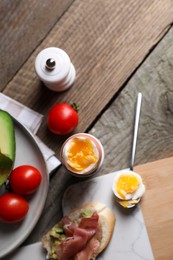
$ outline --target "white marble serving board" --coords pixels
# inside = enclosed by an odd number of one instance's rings
[[[151,247],[144,220],[142,212],[139,205],[132,209],[125,209],[120,206],[116,202],[111,189],[114,176],[117,172],[114,172],[103,176],[90,179],[89,180],[72,185],[67,189],[64,195],[62,204],[63,210],[64,215],[68,214],[73,208],[79,207],[87,203],[95,201],[99,201],[105,204],[115,212],[116,219],[116,223],[113,235],[111,240],[108,246],[104,252],[98,256],[97,260],[143,260],[153,260],[154,258]]]

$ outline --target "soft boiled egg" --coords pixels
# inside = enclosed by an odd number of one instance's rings
[[[128,170],[127,171],[123,171],[117,172],[114,178],[113,184],[112,187],[113,192],[117,198],[121,200],[120,202],[123,201],[130,201],[135,204],[135,202],[138,202],[144,193],[145,191],[145,187],[142,181],[142,179],[140,175],[135,172]],[[126,205],[126,203],[123,204]]]
[[[104,151],[103,153],[103,148],[101,144],[98,139],[93,136],[89,134],[81,133],[74,135],[67,139],[67,140],[62,147],[61,152],[61,160],[68,170],[69,170],[73,173],[78,175],[87,175],[91,173],[101,166],[103,159]]]

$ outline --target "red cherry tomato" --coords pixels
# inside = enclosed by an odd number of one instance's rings
[[[6,193],[0,197],[0,220],[4,222],[10,222],[12,223],[21,221],[26,215],[29,209],[29,205],[27,201],[22,197],[16,194],[10,193]]]
[[[36,190],[39,186],[42,178],[40,173],[35,167],[28,165],[21,165],[16,168],[11,172],[9,180],[10,184],[10,186],[14,192],[18,194],[25,195],[30,194],[36,191]]]
[[[57,104],[49,111],[47,121],[49,130],[54,133],[56,134],[63,135],[67,134],[73,131],[76,127],[78,123],[78,118],[77,107],[74,103],[72,106],[68,104],[64,103],[60,103],[62,104]]]

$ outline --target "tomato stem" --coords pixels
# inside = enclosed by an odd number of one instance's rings
[[[73,102],[70,104],[73,109],[77,112],[79,111],[79,106],[74,102]]]

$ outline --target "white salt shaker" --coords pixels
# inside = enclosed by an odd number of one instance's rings
[[[53,47],[48,47],[50,48],[43,49],[37,56],[35,60],[35,69],[36,73],[42,82],[50,89],[54,91],[60,92],[65,90],[71,87],[74,82],[76,76],[76,72],[73,64],[72,64],[70,59],[67,53],[63,50],[59,48]]]

